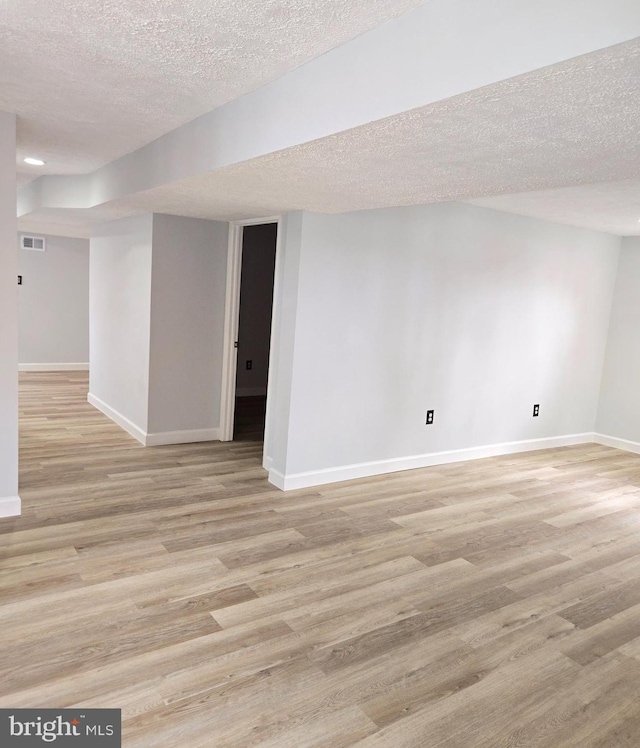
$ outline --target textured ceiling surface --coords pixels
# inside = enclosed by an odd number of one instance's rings
[[[88,211],[84,209],[42,209],[33,214],[28,214],[17,219],[17,227],[19,232],[38,233],[73,237],[89,238],[91,234],[91,228],[94,224],[118,219],[142,213],[134,207],[122,204],[111,203],[103,206],[99,206]]]
[[[47,161],[47,166],[26,173],[86,173],[143,145],[195,117],[244,94],[393,17],[421,4],[421,0],[190,0],[3,0],[0,4],[0,109],[18,113],[18,156],[34,155]]]
[[[624,236],[640,236],[640,179],[622,181],[530,192],[468,201],[473,204],[498,210],[553,221],[564,224],[593,229]]]
[[[516,78],[420,109],[188,180],[138,194],[87,213],[87,220],[105,220],[112,209],[115,218],[124,211],[153,211],[224,220],[271,215],[294,209],[333,212],[392,206],[494,197],[477,203],[614,233],[640,233],[636,179],[640,171],[640,41],[634,41]],[[588,191],[575,185],[611,183]],[[532,191],[528,196],[495,197]],[[552,194],[563,196],[556,205]],[[569,185],[575,189],[557,191]]]

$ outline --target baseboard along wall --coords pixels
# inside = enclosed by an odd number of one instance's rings
[[[604,446],[607,446],[633,453],[640,454],[640,443],[607,435],[595,433],[593,441]]]
[[[24,372],[46,372],[69,371],[89,371],[89,362],[81,362],[77,363],[19,363],[19,371]]]
[[[285,475],[272,467],[269,471],[269,481],[278,488],[286,491],[402,471],[484,458],[593,442],[597,442],[596,435],[592,432],[481,446],[457,450],[445,451],[378,461],[361,463],[319,470]]]
[[[21,515],[21,500],[19,496],[11,496],[0,498],[0,518],[6,518]]]
[[[132,436],[144,446],[154,446],[211,441],[216,441],[220,439],[220,428],[200,429],[165,432],[155,432],[149,433],[140,428],[130,420],[90,392],[87,397],[88,402]]]
[[[268,472],[269,483],[285,491],[299,489],[402,471],[504,455],[590,443],[594,443],[634,453],[640,454],[640,443],[594,432],[504,443],[361,463],[286,475],[274,468],[272,458],[264,457],[263,466]],[[155,446],[220,440],[220,428],[167,432],[147,433],[91,393],[87,396],[89,402],[145,446]]]

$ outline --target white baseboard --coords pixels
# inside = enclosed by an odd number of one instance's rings
[[[23,363],[19,364],[19,371],[24,372],[44,372],[67,371],[89,371],[89,362],[84,363]]]
[[[267,390],[266,386],[262,387],[252,387],[236,388],[236,397],[266,396]]]
[[[147,434],[141,429],[128,419],[117,411],[112,408],[102,400],[91,393],[89,393],[87,397],[88,402],[113,421],[142,444],[145,445]]]
[[[142,430],[127,418],[90,392],[87,398],[88,402],[126,431],[144,446],[154,446],[212,441],[220,441],[220,429],[216,428],[148,433]]]
[[[199,442],[220,441],[220,428],[211,428],[209,429],[186,430],[180,431],[150,433],[146,435],[146,446],[156,446],[173,444],[194,443]]]
[[[595,434],[591,432],[585,433],[505,443],[398,458],[348,465],[339,467],[285,475],[273,468],[269,469],[269,481],[278,488],[286,491],[401,471],[496,456],[581,444],[596,441]]]
[[[273,464],[273,460],[271,456],[263,455],[263,461],[262,465],[265,470],[270,470]]]
[[[268,480],[271,484],[280,489],[284,491],[291,490],[294,486],[289,486],[287,482],[287,478],[285,475],[273,468],[268,470]],[[301,486],[295,486],[298,487],[303,487]]]
[[[0,498],[0,518],[6,518],[21,515],[21,500],[19,496],[8,497]]]
[[[607,435],[596,433],[593,440],[599,444],[634,453],[640,454],[640,443]]]

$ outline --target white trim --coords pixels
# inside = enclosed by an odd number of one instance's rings
[[[84,363],[23,363],[19,364],[19,372],[44,372],[67,371],[89,371],[89,362]]]
[[[629,452],[640,454],[640,443],[624,439],[596,433],[594,436],[594,440],[596,443]]]
[[[267,469],[271,466],[272,459],[265,456],[271,451],[272,411],[275,411],[275,396],[274,392],[275,386],[271,384],[277,382],[277,374],[279,351],[279,342],[277,314],[276,309],[280,299],[280,275],[283,261],[282,252],[282,246],[283,222],[281,216],[277,221],[277,223],[274,276],[273,280],[272,313],[270,329],[268,369],[265,416],[265,427],[263,439],[263,455],[265,463],[269,461]]]
[[[8,497],[0,498],[0,518],[5,518],[17,516],[21,515],[21,500],[19,496]]]
[[[290,490],[294,487],[287,484],[287,478],[280,472],[273,468],[268,470],[268,481],[277,488],[284,491]]]
[[[231,441],[233,437],[233,432],[235,409],[235,397],[237,362],[237,350],[235,346],[238,331],[241,271],[242,239],[242,227],[230,222],[227,258],[227,276],[225,298],[223,342],[222,377],[220,415],[220,437],[222,441]]]
[[[227,257],[227,272],[224,319],[221,396],[220,413],[220,441],[231,441],[233,437],[235,406],[237,361],[237,351],[235,344],[237,340],[239,319],[242,249],[243,230],[245,226],[277,223],[278,227],[277,237],[279,238],[280,215],[263,218],[248,219],[231,222],[229,226],[229,233]]]
[[[273,463],[273,458],[265,455],[263,457],[263,462],[262,464],[264,469],[268,471],[271,470]]]
[[[150,433],[146,435],[145,446],[151,446],[215,441],[219,441],[220,437],[220,428],[212,428],[208,429],[187,430],[179,431]]]
[[[242,219],[232,222],[233,225],[244,227],[247,226],[268,224],[275,223],[279,223],[281,219],[281,215],[272,215],[274,216],[263,217],[265,218]]]
[[[235,394],[236,397],[246,397],[261,396],[265,396],[267,392],[266,386],[262,386],[258,387],[249,387],[237,388]]]
[[[91,393],[89,393],[86,400],[97,409],[113,421],[142,444],[145,445],[146,443],[147,434],[127,418],[112,408],[102,400]]]
[[[273,468],[269,470],[269,482],[285,491],[395,472],[475,459],[581,444],[595,441],[596,434],[590,432],[585,433],[520,441],[425,454],[349,465],[313,471],[285,475]]]
[[[216,441],[220,440],[220,428],[199,429],[165,432],[147,433],[134,424],[127,418],[112,408],[99,398],[89,392],[87,398],[88,402],[118,425],[143,445],[147,447],[165,445]]]

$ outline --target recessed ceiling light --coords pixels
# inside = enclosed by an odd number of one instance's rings
[[[25,163],[36,166],[41,166],[46,165],[44,161],[40,159],[29,157],[28,157],[24,159]]]

